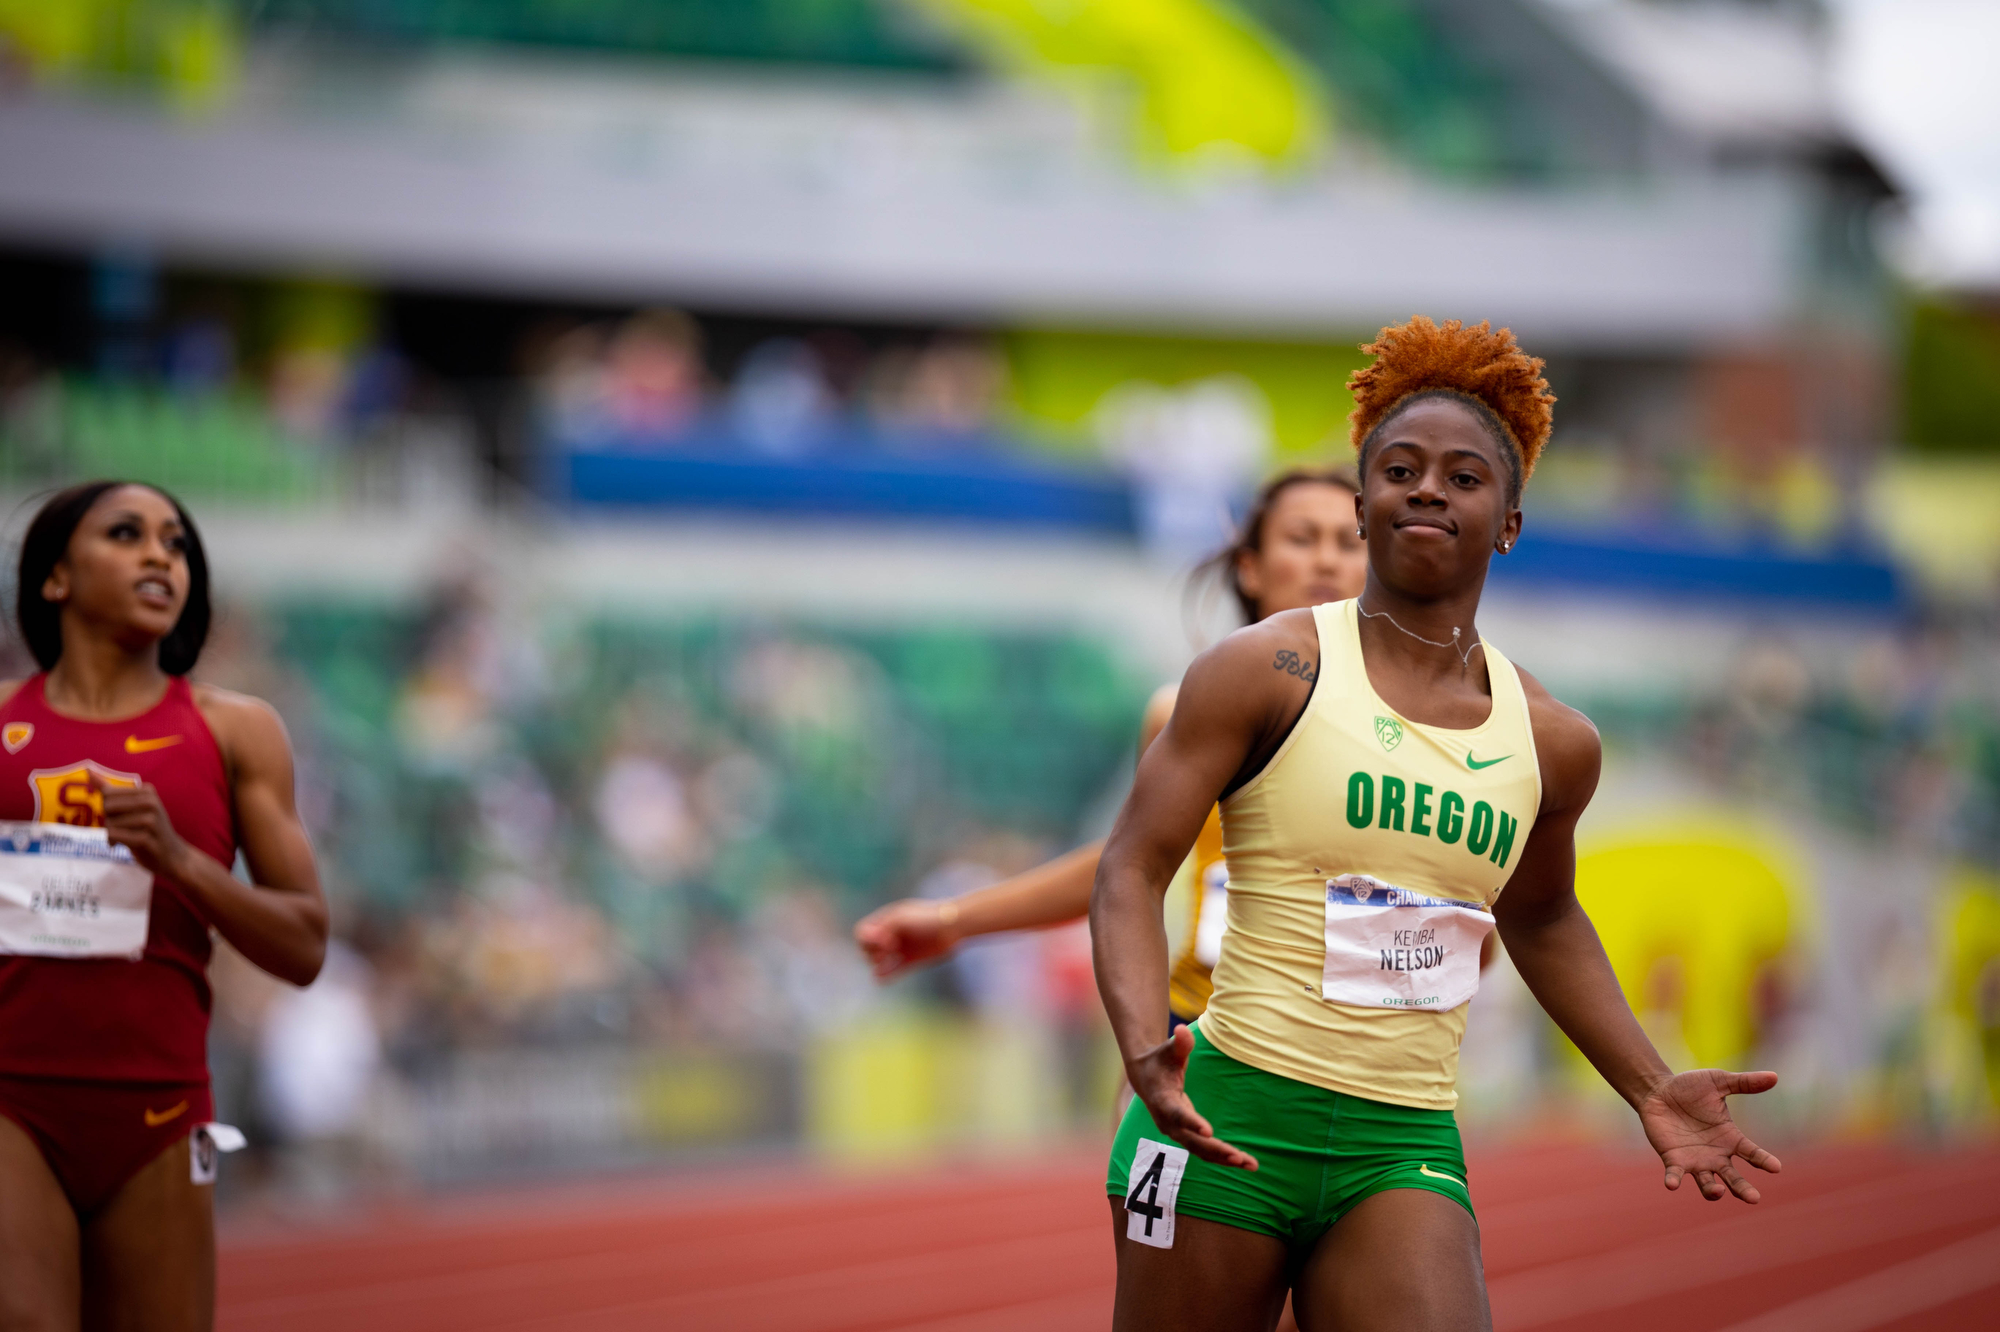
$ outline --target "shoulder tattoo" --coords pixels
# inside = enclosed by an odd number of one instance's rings
[[[1317,668],[1315,662],[1303,660],[1298,653],[1288,650],[1280,650],[1276,655],[1272,664],[1273,668],[1299,678],[1309,684],[1315,682],[1317,677]]]

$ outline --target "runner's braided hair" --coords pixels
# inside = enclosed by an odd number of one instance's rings
[[[1518,505],[1523,487],[1550,435],[1554,398],[1542,373],[1545,362],[1520,350],[1510,329],[1492,330],[1488,321],[1469,328],[1457,319],[1440,325],[1420,314],[1402,325],[1384,327],[1373,341],[1360,349],[1376,359],[1347,380],[1356,404],[1350,418],[1351,439],[1365,475],[1368,453],[1382,430],[1406,405],[1436,397],[1454,398],[1472,409],[1501,447],[1509,470],[1509,502]]]

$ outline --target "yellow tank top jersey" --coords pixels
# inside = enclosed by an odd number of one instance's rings
[[[1355,601],[1316,607],[1321,670],[1308,705],[1283,745],[1262,771],[1221,805],[1229,883],[1228,920],[1201,1029],[1223,1053],[1265,1071],[1344,1093],[1415,1108],[1454,1109],[1458,1054],[1489,910],[1517,863],[1541,802],[1541,781],[1525,695],[1511,662],[1485,644],[1493,707],[1484,725],[1466,731],[1437,728],[1402,719],[1376,695],[1362,660]]]

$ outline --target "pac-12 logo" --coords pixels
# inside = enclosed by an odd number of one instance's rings
[[[1404,734],[1404,729],[1400,721],[1392,717],[1377,715],[1374,719],[1374,727],[1379,741],[1385,750],[1392,750],[1400,744]]]
[[[3,746],[8,754],[18,753],[32,739],[35,729],[33,723],[23,722],[10,722],[0,728],[0,746]]]
[[[90,827],[102,826],[104,822],[101,787],[136,789],[142,784],[138,775],[114,771],[89,759],[74,764],[34,770],[28,776],[35,800],[34,821]]]
[[[1391,890],[1388,886],[1366,874],[1345,874],[1329,880],[1327,885],[1329,889],[1341,889],[1346,891],[1356,904],[1369,905],[1377,889],[1382,890],[1385,903]]]

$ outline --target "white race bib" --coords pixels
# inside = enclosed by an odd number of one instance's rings
[[[153,875],[134,861],[127,847],[110,845],[104,829],[48,823],[0,822],[0,954],[72,958],[114,957],[138,960],[147,943]]]
[[[235,1152],[247,1146],[247,1138],[237,1127],[217,1122],[195,1125],[189,1136],[191,1183],[198,1185],[210,1185],[216,1181],[220,1154]]]
[[[1480,947],[1496,923],[1491,913],[1467,902],[1421,895],[1359,873],[1327,880],[1323,997],[1331,1002],[1369,1008],[1394,1007],[1446,1012],[1470,1000],[1478,988]]]

